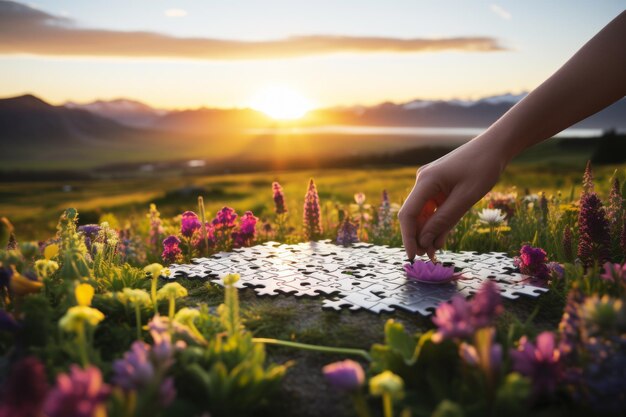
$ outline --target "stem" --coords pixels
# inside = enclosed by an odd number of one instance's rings
[[[135,306],[136,324],[137,330],[136,328],[137,334],[137,340],[141,340],[142,339],[141,320],[141,312],[139,303],[136,303]]]
[[[168,316],[171,322],[172,319],[173,320],[175,313],[175,299],[173,296],[169,298],[169,312]]]
[[[370,417],[370,412],[367,404],[364,397],[361,392],[359,392],[352,395],[353,402],[356,412],[359,417]]]
[[[393,411],[391,395],[388,393],[383,393],[382,397],[383,403],[384,416],[387,417],[393,417]]]
[[[253,338],[253,343],[259,343],[284,346],[305,350],[318,351],[316,352],[354,355],[359,356],[371,362],[371,357],[367,351],[361,349],[345,348],[322,346],[301,343],[267,338]]]
[[[152,277],[151,290],[151,296],[154,309],[154,314],[157,315],[158,313],[157,292],[157,278],[159,277]]]
[[[86,368],[89,364],[86,341],[85,328],[84,322],[80,321],[78,324],[78,329],[77,333],[78,337],[78,343],[79,353],[81,361],[83,368]]]

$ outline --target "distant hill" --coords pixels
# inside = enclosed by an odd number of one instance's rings
[[[71,109],[80,109],[88,111],[94,114],[114,120],[123,125],[140,128],[153,126],[160,117],[169,113],[165,110],[152,108],[153,107],[135,100],[123,99],[109,100],[111,101],[99,100],[93,102],[80,104],[81,103],[69,102],[65,103],[64,106]]]
[[[396,103],[388,102],[373,106],[364,106],[325,108],[312,111],[306,116],[295,124],[302,126],[337,125],[378,126],[400,126],[486,128],[524,97],[526,93],[514,94],[506,93],[501,95],[491,96],[475,100],[414,100],[404,103]],[[251,109],[226,109],[206,108],[170,111],[154,109],[142,103],[122,99],[107,102],[100,101],[80,106],[70,103],[65,105],[72,108],[77,107],[91,111],[95,114],[113,119],[119,123],[137,127],[147,127],[174,132],[184,132],[196,134],[212,133],[272,126],[275,122],[262,113]],[[622,99],[613,105],[577,124],[574,128],[607,129],[613,128],[626,129],[626,99]]]
[[[73,109],[62,106],[53,106],[32,95],[25,95],[0,100],[0,146],[7,145],[17,142],[21,145],[66,145],[112,141],[117,141],[137,134],[138,132],[117,122],[81,109]]]

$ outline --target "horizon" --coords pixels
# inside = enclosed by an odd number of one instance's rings
[[[559,67],[597,31],[623,10],[618,1],[611,0],[568,7],[570,2],[542,2],[482,1],[469,4],[458,0],[442,2],[397,2],[390,8],[375,2],[288,2],[277,0],[260,4],[237,1],[215,4],[185,0],[170,2],[140,0],[130,3],[119,0],[83,2],[68,0],[42,0],[35,3],[0,1],[0,41],[0,97],[16,96],[28,92],[58,106],[68,101],[82,103],[120,98],[138,101],[154,108],[173,110],[205,108],[254,108],[253,101],[264,89],[287,90],[291,101],[275,109],[278,97],[270,97],[276,114],[282,114],[296,102],[309,109],[379,105],[386,102],[403,103],[415,100],[471,100],[503,94],[530,91]]]

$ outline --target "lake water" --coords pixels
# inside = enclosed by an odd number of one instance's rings
[[[419,136],[464,137],[470,138],[481,134],[487,128],[459,128],[437,127],[415,127],[409,126],[405,127],[385,126],[361,126],[339,125],[331,125],[327,126],[298,127],[288,126],[279,126],[267,128],[248,129],[247,133],[254,135],[300,135],[323,134],[354,135]],[[604,132],[600,129],[581,129],[574,128],[567,129],[556,135],[556,137],[576,137],[583,138],[600,136]]]

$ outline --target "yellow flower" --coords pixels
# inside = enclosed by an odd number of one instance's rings
[[[60,268],[57,262],[47,259],[40,259],[35,262],[35,270],[37,271],[37,275],[41,277],[46,278],[50,276]]]
[[[75,291],[75,295],[77,302],[78,306],[90,306],[94,295],[94,289],[91,285],[84,283],[77,285]]]
[[[507,232],[511,231],[511,227],[507,226],[500,226],[493,228],[494,233],[495,232]],[[491,228],[482,227],[484,228],[479,228],[477,229],[477,233],[482,234],[486,234],[491,232]]]
[[[59,252],[59,248],[58,244],[49,244],[44,250],[44,255],[45,259],[49,260],[57,256]]]
[[[152,278],[157,278],[163,274],[163,270],[165,269],[161,264],[157,263],[154,263],[144,267],[144,272],[151,275],[149,276]]]
[[[239,280],[240,277],[239,274],[227,274],[223,279],[224,284],[227,285],[231,285],[235,283]]]
[[[179,310],[174,317],[175,321],[186,325],[194,322],[196,318],[200,317],[200,313],[198,310],[185,307]]]
[[[394,398],[400,398],[403,396],[404,384],[402,378],[390,371],[385,371],[375,376],[370,379],[370,393],[375,396],[380,396],[387,394]]]
[[[579,208],[576,203],[568,203],[566,204],[560,204],[559,207],[561,211],[573,213],[577,213],[579,210]]]
[[[33,293],[39,292],[43,285],[42,281],[36,280],[32,280],[22,275],[14,269],[16,268],[12,266],[11,267],[13,270],[13,274],[10,282],[10,286],[12,293],[21,296]]]
[[[93,326],[95,326],[105,318],[104,314],[98,310],[87,306],[79,305],[70,308],[60,320],[58,325],[64,330],[70,332],[78,332],[83,323],[88,323]]]
[[[158,299],[174,299],[182,297],[187,296],[188,292],[181,284],[174,282],[165,284],[162,288],[158,290],[157,295]]]
[[[126,300],[132,304],[136,305],[147,306],[151,305],[151,300],[150,296],[146,291],[139,289],[124,288],[122,294],[125,300]]]

